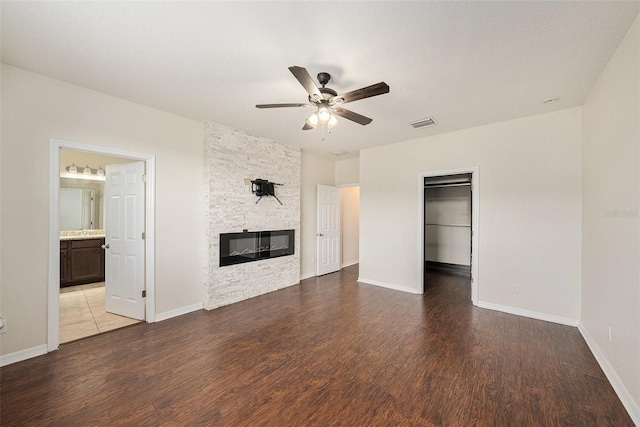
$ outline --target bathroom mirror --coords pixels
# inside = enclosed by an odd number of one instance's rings
[[[90,230],[103,229],[104,219],[104,181],[100,181],[69,178],[60,178],[60,231],[83,230],[81,229]]]

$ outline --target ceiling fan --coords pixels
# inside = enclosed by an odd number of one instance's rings
[[[317,77],[321,87],[317,87],[307,70],[298,66],[292,66],[288,68],[309,94],[307,103],[265,104],[256,105],[257,108],[308,107],[316,107],[316,111],[306,120],[303,130],[308,130],[316,128],[318,124],[325,125],[330,129],[337,124],[336,115],[352,121],[362,125],[367,125],[372,122],[372,119],[341,107],[342,104],[388,93],[390,88],[386,83],[382,82],[339,95],[336,91],[325,86],[332,79],[328,72],[320,72]]]

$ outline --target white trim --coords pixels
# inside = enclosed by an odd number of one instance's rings
[[[359,263],[359,259],[355,259],[357,260],[353,260],[345,262],[342,263],[342,268],[348,267],[349,266],[354,265]]]
[[[346,183],[348,184],[344,184],[336,185],[336,187],[341,188],[360,187],[360,183]]]
[[[555,323],[575,327],[579,325],[579,319],[568,318],[524,309],[496,304],[483,301],[479,301],[477,305],[478,307],[506,313]]]
[[[409,287],[381,281],[358,277],[358,282],[361,283],[390,289],[409,293],[414,294],[420,294],[420,292],[413,288]]]
[[[309,273],[300,276],[300,281],[310,278],[315,277],[317,277],[316,273],[314,272],[310,273]]]
[[[171,310],[161,313],[155,315],[155,321],[158,322],[166,320],[171,318],[176,317],[196,311],[201,310],[205,307],[202,302]]]
[[[48,351],[55,351],[59,346],[59,301],[60,285],[59,281],[60,277],[60,244],[59,203],[60,181],[59,171],[60,169],[60,144],[50,139],[49,172],[49,247],[48,253],[49,263],[48,291],[47,334],[47,342],[46,346]]]
[[[0,356],[0,367],[19,362],[35,357],[43,355],[47,353],[47,345],[43,344],[38,346],[33,347],[15,352]]]
[[[471,283],[471,297],[473,305],[478,305],[479,297],[479,237],[480,233],[479,210],[479,166],[462,168],[424,172],[419,175],[418,195],[419,205],[419,218],[417,242],[418,264],[418,279],[417,288],[421,294],[424,293],[424,261],[425,257],[424,250],[424,178],[429,177],[470,173],[472,176],[472,235],[471,239],[472,251],[472,259],[471,272],[473,279]]]
[[[48,314],[47,351],[55,351],[59,346],[59,274],[59,196],[60,174],[60,149],[74,150],[144,161],[147,178],[147,189],[145,197],[145,229],[146,233],[145,246],[145,286],[146,292],[145,315],[146,321],[150,323],[155,321],[155,156],[112,148],[89,145],[55,139],[50,139],[49,172],[50,183],[49,188],[49,259]]]
[[[635,425],[640,426],[640,408],[622,382],[604,354],[584,325],[580,322],[578,328],[594,356],[596,360],[599,364],[620,400],[632,419]]]

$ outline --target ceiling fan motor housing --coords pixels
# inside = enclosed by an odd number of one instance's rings
[[[318,72],[317,78],[319,82],[323,87],[330,81],[331,77],[329,73],[325,72],[320,72],[319,74]]]

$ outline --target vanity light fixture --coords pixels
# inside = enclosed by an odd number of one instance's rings
[[[75,180],[79,179],[83,180],[106,181],[106,171],[99,165],[99,169],[92,169],[87,163],[87,166],[83,168],[81,167],[77,167],[74,162],[72,165],[65,168],[65,171],[61,171],[60,176],[62,178],[70,178]]]

